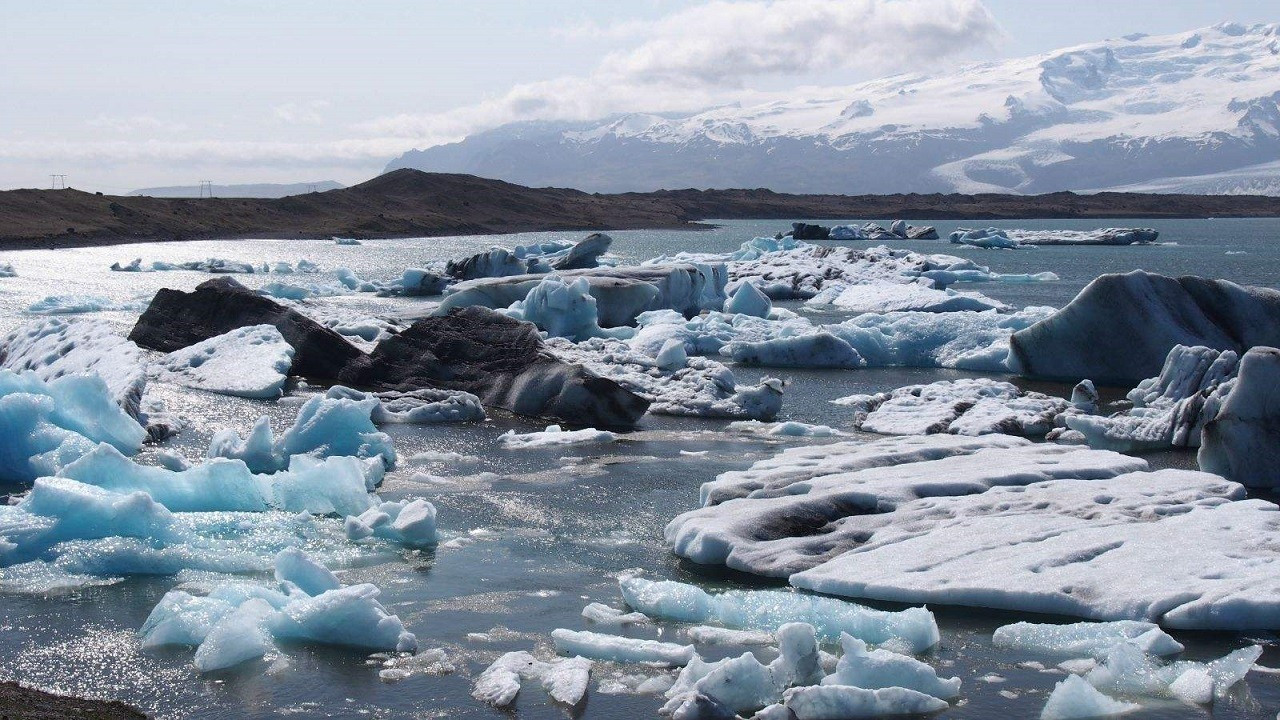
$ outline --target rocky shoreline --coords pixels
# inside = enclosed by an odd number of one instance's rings
[[[233,198],[168,198],[104,195],[73,190],[17,190],[0,192],[0,245],[10,249],[92,246],[144,241],[174,241],[217,238],[421,237],[563,230],[608,230],[661,228],[705,229],[704,219],[889,218],[940,219],[1280,217],[1280,197],[1108,193],[1085,195],[1064,192],[1033,196],[987,194],[789,195],[764,189],[706,190],[685,189],[647,193],[593,194],[561,188],[532,188],[471,176],[397,170],[348,188],[273,199]]]
[[[72,717],[87,720],[145,720],[147,715],[121,702],[86,699],[64,696],[33,689],[11,682],[0,682],[0,720],[61,720]]]

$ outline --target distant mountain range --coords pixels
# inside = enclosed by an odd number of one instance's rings
[[[606,192],[692,187],[767,187],[780,192],[825,193],[959,192],[1034,193],[1120,189],[1137,191],[1280,195],[1280,25],[1224,25],[1160,37],[1134,35],[1024,58],[970,65],[942,75],[899,75],[803,97],[750,107],[721,107],[686,116],[630,114],[588,123],[527,122],[502,126],[456,143],[412,151],[392,161],[387,167],[476,174],[534,186],[563,186]]]
[[[212,185],[212,196],[230,198],[279,198],[311,192],[321,192],[344,188],[343,184],[333,181],[309,182],[280,184],[270,183],[219,185]],[[202,195],[200,185],[173,186],[146,188],[131,191],[126,195],[172,198],[196,198]],[[205,188],[206,194],[210,188]]]

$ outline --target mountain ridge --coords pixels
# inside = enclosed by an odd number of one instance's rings
[[[1264,176],[1232,186],[1231,172],[1280,160],[1280,26],[1227,24],[1159,37],[1136,35],[1020,58],[967,65],[945,74],[904,74],[747,107],[725,106],[673,118],[669,113],[627,113],[592,122],[528,122],[501,126],[452,144],[412,151],[392,160],[387,167],[473,173],[534,185],[566,185],[604,192],[647,191],[671,186],[734,187],[761,185],[796,193],[981,192],[1039,194],[1061,190],[1089,191],[1141,186],[1175,192],[1208,175],[1219,181],[1204,186],[1229,192],[1280,189]]]

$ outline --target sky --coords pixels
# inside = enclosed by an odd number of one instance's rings
[[[0,188],[48,187],[51,173],[65,174],[71,187],[114,193],[151,186],[335,180],[349,184],[372,177],[402,151],[451,141],[506,122],[534,119],[588,120],[626,111],[685,112],[730,102],[752,102],[814,86],[839,86],[895,72],[943,70],[963,62],[1022,56],[1138,32],[1157,34],[1180,32],[1229,20],[1246,23],[1280,21],[1276,0],[723,0],[542,1],[332,0],[174,0],[163,4],[116,0],[5,0],[0,46]]]

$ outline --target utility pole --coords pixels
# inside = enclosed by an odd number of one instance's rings
[[[202,198],[206,197],[211,198],[213,197],[212,182],[211,180],[200,180],[199,197]]]
[[[50,189],[66,189],[66,174],[50,174],[51,183],[50,185]]]

